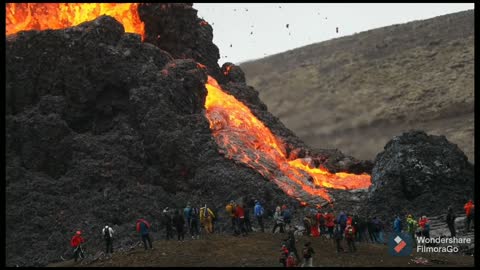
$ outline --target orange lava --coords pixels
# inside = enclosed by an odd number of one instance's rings
[[[286,157],[283,143],[271,133],[267,127],[251,113],[250,109],[231,95],[224,92],[215,79],[209,76],[206,85],[208,92],[205,105],[207,117],[210,123],[210,127],[218,145],[224,150],[225,155],[255,169],[265,177],[273,181],[290,196],[298,198],[298,194],[295,185],[312,196],[319,196],[330,202],[331,200],[325,188],[344,189],[356,189],[369,187],[371,183],[371,177],[367,174],[358,175],[347,173],[331,173],[324,169],[308,167],[303,160],[299,159],[289,161]],[[313,183],[307,180],[313,178]]]
[[[23,30],[34,30],[61,29],[77,25],[83,22],[93,20],[102,15],[110,15],[123,24],[126,32],[135,33],[140,34],[144,39],[144,23],[140,20],[137,9],[139,3],[8,3],[6,6],[6,35],[13,34]]]

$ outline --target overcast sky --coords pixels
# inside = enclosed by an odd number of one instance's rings
[[[421,20],[465,10],[474,9],[474,3],[453,4],[445,3],[426,3],[382,4],[378,3],[362,4],[332,3],[334,4],[318,3],[297,4],[293,3],[224,3],[220,4],[198,3],[193,6],[198,10],[198,15],[213,26],[214,42],[219,48],[221,57],[219,61],[220,65],[226,62],[238,63],[271,55],[307,45],[380,27],[409,22],[415,20]],[[338,26],[338,33],[335,32]]]

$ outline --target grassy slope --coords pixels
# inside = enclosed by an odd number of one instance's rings
[[[307,46],[240,65],[246,74],[248,84],[254,86],[260,93],[260,97],[267,105],[270,111],[280,118],[284,124],[314,148],[337,148],[348,154],[364,159],[373,159],[391,137],[413,128],[418,128],[437,135],[444,135],[463,150],[471,162],[474,162],[474,18],[473,11],[466,11],[400,25],[396,25],[372,30]]]

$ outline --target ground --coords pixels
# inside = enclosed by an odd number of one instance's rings
[[[246,237],[236,237],[229,235],[210,235],[208,239],[192,240],[186,237],[185,242],[158,240],[153,243],[154,249],[145,251],[142,246],[128,252],[113,254],[111,259],[98,260],[89,264],[74,263],[73,260],[49,265],[55,267],[80,266],[112,267],[129,266],[159,266],[163,267],[174,266],[216,266],[220,267],[237,266],[256,266],[260,267],[273,266],[281,266],[279,262],[280,244],[286,234],[252,233]],[[394,257],[388,254],[388,246],[384,245],[365,243],[357,244],[357,253],[343,253],[337,254],[332,240],[320,238],[311,238],[300,236],[296,245],[299,252],[306,241],[311,241],[315,252],[313,262],[314,266],[437,266],[474,266],[474,256],[442,254],[419,254],[415,252],[409,257]],[[411,260],[420,257],[428,259],[428,264],[416,264]]]

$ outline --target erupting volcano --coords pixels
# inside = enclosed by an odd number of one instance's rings
[[[371,185],[370,176],[365,173],[357,175],[345,172],[330,173],[326,168],[312,166],[308,158],[289,160],[286,155],[285,144],[281,139],[273,135],[269,128],[254,116],[248,107],[231,95],[224,92],[221,87],[213,77],[209,76],[206,85],[208,92],[205,104],[206,115],[210,123],[210,128],[221,152],[227,157],[243,164],[258,171],[261,175],[277,184],[287,194],[295,198],[306,205],[305,200],[300,198],[299,191],[305,192],[314,198],[318,196],[331,203],[331,199],[325,188],[342,189],[362,189],[367,188]],[[7,35],[24,30],[34,30],[57,29],[73,26],[92,19],[104,14],[112,16],[124,25],[125,31],[140,34],[143,40],[145,36],[145,27],[138,13],[139,4],[133,3],[124,3],[120,4],[108,3],[97,4],[91,3],[56,3],[46,4],[24,3],[22,4],[7,4],[6,31]],[[227,66],[224,75],[228,76],[232,66]],[[319,201],[312,200],[308,203],[320,206]],[[204,68],[204,64],[199,64],[199,68]]]

